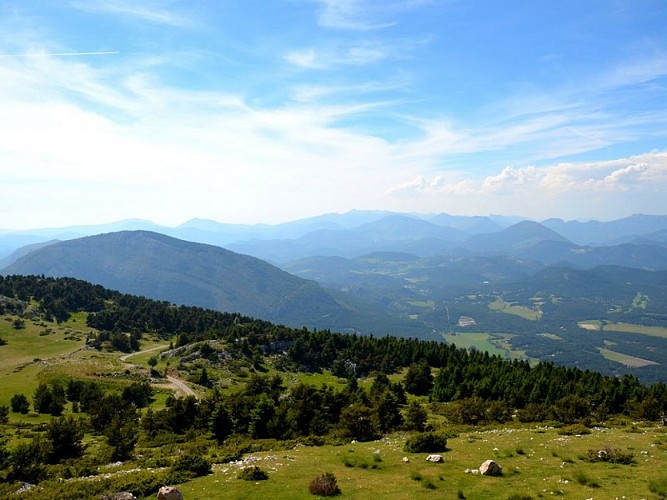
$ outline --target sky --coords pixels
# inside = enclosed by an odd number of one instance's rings
[[[232,223],[277,223],[321,214],[359,209],[466,215],[518,215],[538,220],[550,217],[609,220],[637,213],[667,214],[667,2],[660,0],[140,0],[3,0],[0,4],[0,229],[18,229],[104,223],[135,217],[174,227],[194,217]]]

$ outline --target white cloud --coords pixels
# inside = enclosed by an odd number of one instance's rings
[[[392,192],[412,191],[426,194],[443,193],[474,194],[482,196],[496,194],[507,195],[529,191],[539,195],[551,196],[576,192],[582,195],[596,195],[602,192],[627,191],[631,189],[658,189],[667,188],[667,151],[650,153],[609,161],[558,164],[544,167],[529,166],[520,168],[508,166],[498,173],[481,178],[444,182],[443,176],[437,175],[430,179],[419,175],[415,180],[400,184],[393,188]]]
[[[389,47],[374,41],[364,41],[356,43],[332,45],[320,48],[311,47],[298,49],[289,52],[283,57],[287,62],[300,67],[311,69],[331,69],[340,66],[362,66],[377,63],[394,57],[394,51]]]
[[[372,6],[366,0],[313,0],[321,5],[321,9],[318,21],[322,26],[332,28],[350,30],[356,30],[365,31],[386,28],[392,26],[394,22],[377,22],[370,20],[371,16]]]
[[[70,6],[88,12],[112,14],[141,21],[167,25],[175,27],[190,27],[194,24],[192,20],[165,7],[165,1],[147,0],[86,0],[82,1],[72,1]]]

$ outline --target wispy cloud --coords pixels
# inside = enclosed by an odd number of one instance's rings
[[[372,20],[371,11],[373,10],[370,5],[366,0],[313,0],[321,5],[321,9],[318,20],[322,26],[332,28],[350,30],[370,31],[389,27],[395,24],[394,22],[380,22]]]
[[[310,69],[332,69],[339,66],[361,66],[378,63],[384,60],[395,57],[395,51],[390,47],[377,41],[364,41],[355,43],[332,45],[318,48],[312,47],[297,49],[289,52],[284,56],[285,60],[294,65]]]
[[[177,27],[191,27],[194,21],[188,17],[165,8],[165,2],[153,0],[86,0],[84,1],[76,0],[71,2],[72,7],[88,12],[99,13],[106,13],[135,19],[137,20]]]
[[[32,52],[12,54],[0,54],[0,58],[18,58],[41,57],[74,57],[97,56],[118,55],[119,51],[92,51],[90,52]]]

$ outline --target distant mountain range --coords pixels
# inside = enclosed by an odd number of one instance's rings
[[[11,263],[13,252],[27,245],[55,240],[68,240],[92,235],[129,230],[145,230],[159,233],[183,240],[220,246],[277,264],[283,264],[306,257],[317,256],[338,256],[352,258],[375,252],[391,251],[406,252],[423,257],[461,253],[474,254],[503,253],[510,247],[514,251],[547,241],[571,243],[573,251],[585,247],[615,246],[625,244],[661,247],[667,246],[667,215],[635,215],[610,222],[590,221],[585,222],[548,219],[537,225],[537,221],[525,221],[518,217],[497,216],[457,216],[446,214],[429,215],[397,213],[382,211],[352,211],[345,214],[330,214],[274,225],[259,224],[255,225],[227,224],[209,220],[194,219],[176,227],[160,226],[149,221],[133,219],[95,226],[78,226],[20,231],[0,231],[0,266]],[[641,257],[634,266],[643,267]],[[514,226],[508,233],[502,231]]]

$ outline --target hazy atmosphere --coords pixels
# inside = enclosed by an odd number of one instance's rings
[[[328,212],[368,209],[461,214],[514,214],[537,219],[549,217],[611,219],[637,213],[664,213],[667,170],[667,4],[662,0],[492,2],[445,0],[368,1],[364,0],[169,1],[147,0],[6,0],[0,6],[0,229],[99,223],[134,217],[174,226],[196,216],[225,222],[274,223]]]

